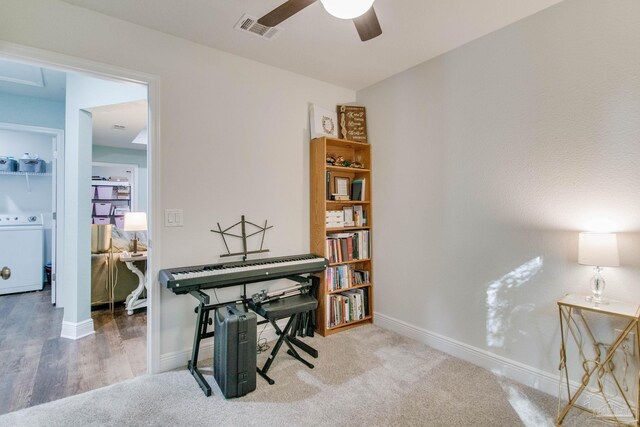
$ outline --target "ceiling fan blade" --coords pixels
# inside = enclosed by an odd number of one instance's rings
[[[372,6],[369,10],[359,17],[352,19],[355,25],[359,35],[362,41],[366,41],[374,38],[382,34],[382,31],[376,14]]]
[[[265,15],[258,19],[258,23],[270,27],[274,27],[300,11],[314,3],[317,0],[289,0]]]

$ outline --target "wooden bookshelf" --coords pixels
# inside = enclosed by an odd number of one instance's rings
[[[361,231],[368,231],[368,257],[362,259],[344,260],[340,262],[331,262],[329,267],[347,266],[354,269],[368,271],[369,279],[367,283],[353,285],[343,289],[331,290],[328,285],[327,271],[318,275],[320,282],[317,326],[319,334],[326,336],[364,324],[373,322],[373,270],[372,251],[373,211],[371,174],[372,176],[371,148],[370,144],[325,137],[311,140],[310,155],[310,168],[311,172],[310,183],[310,252],[330,259],[327,250],[327,235],[339,233],[353,233]],[[362,309],[361,318],[335,324],[331,324],[327,310],[329,299],[346,291],[359,291],[368,292],[368,307]],[[326,228],[326,210],[341,210],[345,207],[353,207],[360,206],[366,213],[366,223],[359,226],[336,228]],[[335,177],[348,178],[350,183],[355,179],[365,179],[365,200],[351,200],[343,201],[327,200],[327,185],[329,186],[329,194],[334,193]],[[355,168],[326,164],[327,154],[339,155],[350,161],[358,160],[365,168]],[[327,183],[327,173],[331,174]]]

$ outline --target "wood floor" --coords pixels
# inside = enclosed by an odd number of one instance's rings
[[[146,312],[138,310],[131,316],[127,315],[121,302],[113,314],[107,309],[92,312],[95,334],[76,341],[60,337],[63,309],[52,306],[50,289],[46,286],[44,291],[0,296],[0,414],[62,398],[122,381],[146,373]]]

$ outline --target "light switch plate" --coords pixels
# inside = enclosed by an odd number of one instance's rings
[[[165,227],[180,227],[184,225],[183,220],[183,209],[165,209]]]

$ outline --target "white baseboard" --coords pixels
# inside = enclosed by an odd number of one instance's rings
[[[438,350],[486,369],[497,375],[502,376],[548,394],[557,398],[560,390],[560,373],[552,374],[547,372],[498,355],[407,323],[389,316],[376,312],[374,316],[374,323],[378,326],[416,340]],[[606,404],[603,398],[598,394],[586,390],[581,395],[577,403],[585,407],[595,409],[601,408],[606,409]],[[619,399],[614,398],[611,402],[614,410],[619,414],[623,413],[624,403]],[[573,394],[577,390],[579,384],[571,380],[570,385]]]
[[[95,333],[94,328],[93,319],[89,319],[78,323],[63,321],[62,324],[61,337],[69,339],[77,340],[87,336]]]
[[[189,360],[191,359],[192,349],[188,348],[180,351],[165,353],[160,356],[160,372],[163,372],[187,366]],[[214,339],[210,338],[202,342],[201,343],[199,351],[198,360],[213,359],[213,349]],[[261,333],[260,337],[270,341],[276,340],[278,338],[273,327],[269,323],[266,327],[261,325],[258,326],[258,334]],[[265,328],[263,332],[261,331]]]

